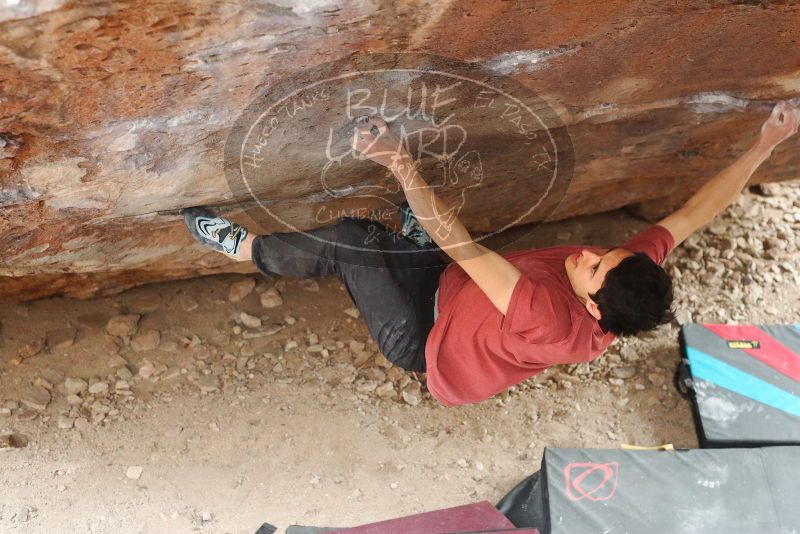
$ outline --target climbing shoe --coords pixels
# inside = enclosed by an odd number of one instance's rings
[[[198,242],[214,250],[230,255],[235,255],[239,253],[241,243],[245,240],[248,234],[247,228],[222,217],[218,217],[209,209],[202,207],[192,207],[181,210],[185,223],[191,234]]]

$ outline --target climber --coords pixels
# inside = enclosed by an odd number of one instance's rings
[[[428,389],[439,402],[448,406],[481,401],[554,365],[589,361],[600,355],[616,336],[629,336],[672,321],[672,281],[661,266],[668,253],[695,231],[703,227],[730,204],[777,145],[798,131],[800,108],[779,101],[764,124],[754,145],[725,169],[709,180],[678,210],[615,248],[565,246],[498,254],[473,241],[465,227],[423,179],[410,155],[382,119],[370,116],[369,123],[357,127],[352,142],[353,149],[390,170],[402,186],[408,203],[401,238],[375,222],[345,218],[336,224],[308,232],[253,236],[244,227],[201,208],[185,209],[185,221],[196,240],[240,260],[252,260],[263,273],[297,277],[338,274],[382,353],[394,364],[409,370],[426,371]],[[441,250],[454,260],[445,268]],[[438,247],[425,242],[429,235]]]

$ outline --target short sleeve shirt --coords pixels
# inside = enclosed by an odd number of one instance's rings
[[[614,339],[615,335],[604,331],[572,291],[564,264],[568,256],[589,247],[565,246],[505,253],[504,257],[518,268],[522,274],[514,288],[506,315],[501,314],[483,292],[456,263],[449,265],[439,279],[438,316],[426,342],[426,357],[428,389],[435,398],[444,405],[451,406],[481,401],[554,365],[591,361],[603,352]],[[667,229],[659,225],[653,225],[619,246],[633,252],[644,253],[660,265],[674,246],[674,239]]]

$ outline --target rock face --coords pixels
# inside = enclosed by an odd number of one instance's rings
[[[353,215],[399,202],[399,195],[375,165],[355,160],[337,161],[328,183],[319,180],[327,135],[339,146],[347,142],[353,116],[363,115],[367,104],[350,108],[320,92],[285,114],[296,121],[281,123],[261,155],[266,172],[255,185],[237,180],[231,140],[242,133],[242,113],[249,106],[310,81],[300,73],[343,57],[345,62],[323,71],[331,78],[370,63],[362,54],[407,54],[395,63],[413,67],[412,53],[435,54],[474,65],[472,78],[536,94],[537,112],[551,120],[528,131],[555,132],[570,168],[559,193],[542,204],[547,210],[525,212],[537,187],[525,183],[525,172],[535,175],[542,162],[531,155],[532,145],[496,126],[522,123],[508,108],[464,115],[477,93],[472,81],[452,90],[457,97],[441,109],[462,112],[473,150],[454,155],[457,162],[442,194],[453,202],[473,183],[460,177],[485,179],[484,192],[465,204],[460,214],[471,231],[485,232],[546,217],[556,219],[632,205],[646,215],[677,204],[751,145],[774,100],[794,97],[800,89],[797,37],[800,33],[800,13],[790,2],[705,0],[676,5],[655,0],[610,1],[579,8],[557,0],[523,3],[453,1],[432,3],[310,0],[302,2],[110,2],[88,6],[58,1],[5,3],[0,17],[0,299],[30,299],[59,293],[82,297],[150,282],[222,272],[249,272],[254,267],[196,247],[183,228],[179,208],[208,204],[265,232],[318,227],[335,215]],[[754,182],[795,178],[800,152],[783,145],[756,175]],[[350,91],[380,91],[414,86],[414,76],[399,80],[386,74]],[[431,174],[439,160],[430,153],[420,161]],[[395,121],[409,129],[415,120],[437,118],[424,114]],[[251,209],[256,204],[272,217],[257,217]],[[342,92],[350,81],[341,81],[330,90]],[[387,69],[393,61],[389,55],[377,64]],[[371,199],[360,193],[381,185]],[[435,143],[446,128],[439,122]],[[419,134],[418,151],[427,143]]]

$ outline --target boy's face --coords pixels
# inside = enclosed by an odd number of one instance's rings
[[[596,303],[589,297],[589,293],[595,293],[602,287],[606,274],[624,259],[635,253],[621,248],[585,248],[580,253],[569,255],[565,261],[565,268],[572,288],[577,297],[583,302],[590,314],[599,320],[601,316]]]

